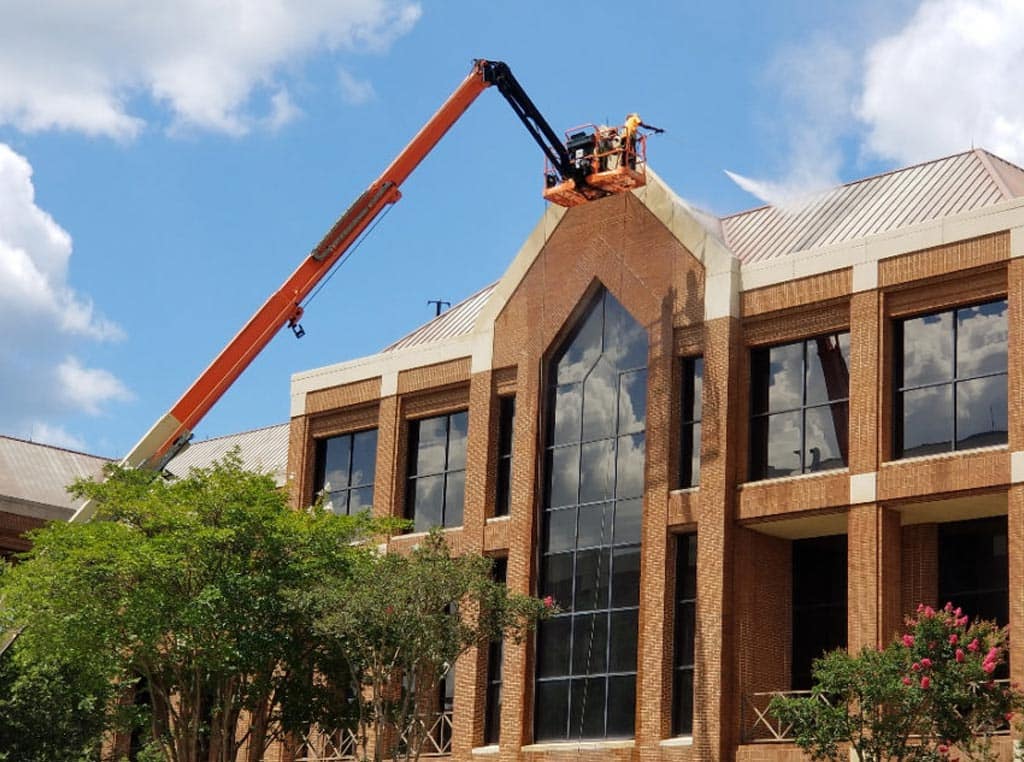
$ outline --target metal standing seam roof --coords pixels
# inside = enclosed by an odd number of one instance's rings
[[[110,459],[52,446],[0,435],[0,496],[65,509],[69,512],[77,508],[82,501],[73,499],[66,491],[66,486],[78,479],[98,476]]]
[[[1024,169],[981,149],[973,150],[844,184],[784,206],[765,206],[719,218],[692,208],[688,210],[707,229],[722,237],[728,249],[743,263],[754,263],[854,240],[974,210],[1024,196]],[[384,352],[432,343],[468,333],[497,283],[484,288],[384,349]]]
[[[247,469],[271,474],[279,486],[287,482],[287,468],[289,433],[289,423],[283,423],[248,431],[214,438],[193,443],[169,462],[166,468],[171,474],[180,477],[186,476],[191,468],[207,467],[223,457],[235,447],[239,447],[243,465]]]
[[[1024,195],[1024,170],[983,150],[973,150],[845,184],[786,206],[766,206],[722,218],[726,245],[743,262],[759,262],[793,253],[837,244],[985,207]]]

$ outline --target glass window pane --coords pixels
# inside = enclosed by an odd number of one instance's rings
[[[414,474],[434,474],[442,472],[445,467],[445,460],[447,416],[413,421],[410,429],[416,440],[416,457]]]
[[[554,510],[545,512],[545,520],[547,524],[542,544],[543,552],[556,552],[573,549],[576,542],[576,522],[577,508],[571,507],[558,510]]]
[[[620,437],[617,442],[616,487],[615,493],[617,498],[629,498],[643,496],[644,474],[645,435],[641,433]]]
[[[616,402],[618,394],[619,374],[603,357],[585,381],[583,395],[582,441],[586,441],[614,435],[616,421]]]
[[[351,443],[351,437],[346,436],[333,437],[324,441],[324,480],[321,488],[329,492],[340,490],[349,486],[348,480]]]
[[[578,551],[576,558],[574,611],[583,611],[606,607],[608,599],[609,561],[609,553],[608,549],[596,550]]]
[[[608,702],[606,735],[610,738],[631,738],[634,734],[635,712],[636,677],[631,675],[611,676],[608,680]]]
[[[463,512],[465,488],[465,471],[454,471],[447,474],[444,514],[444,526],[449,527],[461,526],[463,521]]]
[[[677,610],[677,618],[675,634],[674,662],[676,666],[692,666],[694,662],[695,624],[695,602],[679,603]]]
[[[805,440],[804,467],[805,473],[845,467],[846,462],[845,454],[848,427],[848,403],[842,402],[807,409],[805,419]],[[837,428],[842,434],[842,447],[837,436]]]
[[[606,296],[604,336],[604,353],[618,370],[625,370],[647,366],[647,336],[643,328],[613,296]]]
[[[349,494],[349,514],[354,515],[360,512],[372,509],[374,488],[370,486],[351,490]]]
[[[572,642],[572,618],[566,615],[539,622],[537,632],[537,649],[538,677],[562,676],[569,674],[570,646]]]
[[[689,472],[682,486],[693,487],[699,486],[700,482],[701,464],[701,435],[702,423],[695,423],[690,426],[688,441],[688,452]]]
[[[693,725],[693,669],[676,670],[673,688],[673,734],[678,735],[688,735],[692,733]]]
[[[571,607],[573,599],[573,561],[574,557],[572,553],[545,556],[541,558],[540,583],[540,597],[551,596],[556,604],[565,610]]]
[[[647,375],[646,368],[634,372],[623,374],[619,377],[620,389],[618,408],[618,423],[617,432],[621,434],[641,431],[645,428],[646,412]]]
[[[617,545],[640,542],[641,536],[642,504],[641,499],[628,499],[615,502],[614,529],[613,542]]]
[[[494,516],[499,516],[508,515],[510,511],[511,499],[511,457],[501,457],[498,462],[497,484],[494,511]]]
[[[341,491],[327,494],[324,505],[326,509],[331,511],[337,515],[347,515],[348,511],[348,491],[343,490]]]
[[[582,388],[580,384],[557,386],[555,393],[553,421],[553,428],[550,444],[555,446],[580,441],[581,429]]]
[[[607,669],[607,643],[608,615],[604,611],[597,614],[589,614],[573,617],[573,642],[572,675],[604,674]]]
[[[612,559],[612,578],[611,607],[639,605],[640,565],[640,550],[638,546],[614,549]]]
[[[989,377],[956,383],[957,439],[956,448],[961,449],[1006,444],[1008,439],[1007,377],[1003,375]]]
[[[610,627],[612,647],[609,656],[609,672],[635,672],[637,668],[638,609],[621,610],[610,613]]]
[[[766,374],[768,411],[790,410],[801,406],[803,398],[802,386],[804,341],[798,343],[771,348],[768,352],[769,356],[769,366]]]
[[[561,384],[581,381],[599,357],[602,349],[602,334],[603,312],[602,306],[599,302],[591,308],[578,332],[557,362],[557,383]]]
[[[677,600],[693,600],[696,596],[697,538],[697,534],[689,534],[678,537],[677,554],[677,589],[678,593]]]
[[[485,722],[485,744],[497,744],[500,739],[501,693],[501,687],[500,683],[493,683],[488,685],[487,692]]]
[[[600,440],[582,445],[579,502],[583,503],[605,501],[611,498],[613,494],[614,477],[612,457],[613,440]]]
[[[576,547],[583,548],[610,544],[612,533],[612,504],[607,503],[585,506],[579,508],[579,523]]]
[[[444,495],[444,475],[415,478],[412,483],[413,495],[412,516],[414,523],[414,531],[419,532],[428,530],[433,527],[442,525],[442,510]]]
[[[374,483],[375,464],[377,443],[377,429],[356,433],[352,438],[352,459],[350,485],[355,487]]]
[[[952,385],[943,385],[910,391],[902,393],[902,457],[913,457],[952,450],[953,431]]]
[[[455,470],[465,468],[466,458],[466,441],[468,426],[468,412],[464,411],[449,416],[450,421],[447,466],[448,470]]]
[[[504,455],[508,455],[512,454],[515,413],[515,397],[509,396],[499,398],[499,403],[500,407],[499,416],[499,454]]]
[[[536,687],[535,731],[537,741],[563,740],[568,738],[568,714],[569,680],[559,680],[557,681],[539,681]]]
[[[702,357],[696,357],[691,360],[692,373],[691,377],[692,387],[692,411],[687,411],[691,416],[688,420],[702,420],[703,374],[704,361]]]
[[[953,373],[953,345],[952,312],[945,312],[906,320],[902,323],[903,331],[902,349],[903,355],[903,373],[902,386],[906,387],[951,380]]]
[[[818,337],[807,342],[807,378],[806,405],[817,404],[831,400],[847,399],[849,395],[849,333],[841,333]]]
[[[548,471],[549,477],[548,506],[555,507],[577,503],[577,491],[579,483],[579,446],[571,446],[559,448],[549,451],[549,466]]]
[[[605,684],[606,678],[602,677],[571,680],[570,722],[569,733],[571,738],[592,738],[604,736]]]
[[[801,412],[775,414],[767,417],[767,445],[764,478],[774,478],[800,473],[801,433],[800,429],[802,416]]]
[[[1002,300],[956,310],[957,324],[957,376],[961,378],[985,374],[1003,372],[1007,370],[1007,300]]]

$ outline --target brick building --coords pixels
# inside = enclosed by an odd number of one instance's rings
[[[554,596],[563,610],[528,643],[469,655],[458,663],[452,687],[452,756],[457,759],[781,760],[801,758],[790,744],[773,742],[763,693],[809,687],[809,660],[826,649],[886,642],[917,602],[957,604],[1010,625],[1014,645],[1012,677],[1024,681],[1024,404],[1024,338],[1024,170],[976,150],[834,188],[791,208],[765,207],[720,219],[701,213],[680,199],[651,172],[647,187],[568,210],[550,206],[501,279],[379,354],[294,375],[288,466],[297,505],[324,488],[336,509],[410,517],[415,533],[391,538],[392,547],[408,547],[427,526],[443,524],[454,547],[493,555],[515,591]]]

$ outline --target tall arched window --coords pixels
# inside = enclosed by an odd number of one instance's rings
[[[630,737],[634,734],[642,494],[644,468],[648,341],[645,331],[607,291],[602,290],[593,300],[579,324],[553,358],[549,371],[545,487],[540,530],[540,594],[553,596],[563,613],[542,623],[538,631],[535,701],[535,736],[538,741]]]

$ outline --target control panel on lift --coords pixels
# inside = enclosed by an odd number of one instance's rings
[[[646,184],[646,135],[640,132],[641,127],[657,134],[664,131],[644,124],[636,114],[631,114],[621,127],[587,124],[566,131],[565,149],[571,168],[570,176],[566,177],[548,162],[545,171],[544,199],[562,206],[572,207],[609,195],[641,187]]]

